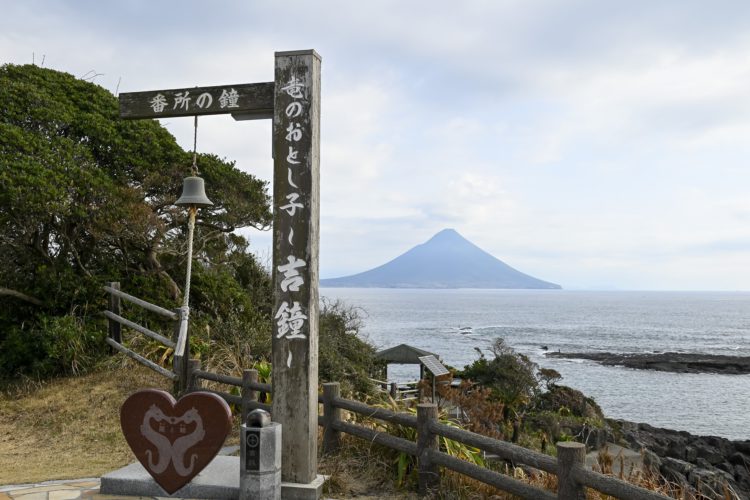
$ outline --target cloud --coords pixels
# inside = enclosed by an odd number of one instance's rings
[[[359,271],[378,265],[449,226],[520,270],[557,282],[628,287],[746,288],[750,278],[750,257],[743,252],[750,212],[747,202],[750,112],[745,95],[750,85],[750,2],[726,1],[711,4],[695,1],[605,3],[582,0],[554,0],[546,3],[470,1],[457,6],[446,2],[311,3],[294,0],[282,4],[230,1],[213,4],[195,2],[32,2],[1,2],[0,53],[4,62],[27,63],[46,54],[45,65],[80,75],[92,69],[104,74],[94,81],[111,90],[126,91],[273,80],[273,51],[315,47],[323,56],[321,163],[321,275],[328,276]],[[269,122],[239,122],[223,116],[199,119],[198,149],[237,161],[238,168],[270,181],[272,174]],[[192,148],[192,120],[171,119],[163,121],[185,149]],[[246,233],[268,255],[269,233]]]

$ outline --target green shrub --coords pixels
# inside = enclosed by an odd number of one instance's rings
[[[539,385],[536,375],[537,365],[531,361],[527,356],[517,353],[501,338],[496,340],[491,349],[493,356],[490,360],[479,350],[480,358],[464,368],[458,375],[463,378],[467,379],[491,390],[493,397],[504,405],[504,419],[509,419],[512,413],[520,413],[522,409],[526,407],[533,397],[539,390]]]
[[[378,364],[374,356],[376,348],[358,336],[362,323],[362,310],[355,307],[347,306],[339,301],[330,301],[323,299],[320,315],[319,360],[319,375],[321,382],[340,382],[342,393],[348,395],[353,393],[366,394],[371,393],[373,389],[370,377]]]
[[[23,373],[40,378],[58,374],[79,374],[90,370],[106,351],[102,322],[87,322],[82,318],[70,314],[63,316],[42,316],[37,324],[32,324],[29,328],[20,327],[9,329],[0,350],[0,366],[3,366],[6,373]]]

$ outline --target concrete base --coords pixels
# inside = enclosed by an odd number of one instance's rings
[[[281,482],[281,496],[282,500],[317,500],[321,497],[323,484],[325,480],[325,476],[321,475],[317,475],[315,479],[309,484],[299,483]]]
[[[100,494],[123,496],[141,496],[181,498],[228,500],[235,500],[239,498],[240,470],[240,457],[216,456],[214,460],[189,483],[170,496],[157,484],[140,463],[136,462],[118,470],[109,473],[101,477]],[[318,500],[321,496],[325,476],[318,474],[313,482],[306,484],[281,482],[281,500]]]
[[[189,483],[171,495],[167,494],[153,479],[140,463],[136,462],[125,467],[102,476],[101,480],[100,493],[104,494],[122,496],[152,496],[180,498],[191,498],[229,500],[236,500],[239,496],[239,476],[240,466],[238,457],[218,456]]]

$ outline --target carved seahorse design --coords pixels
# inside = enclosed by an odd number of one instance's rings
[[[187,424],[195,422],[197,427],[189,435],[178,438],[172,446],[172,461],[176,472],[181,476],[186,476],[192,473],[198,453],[193,453],[191,457],[189,466],[185,465],[186,459],[185,455],[187,450],[202,440],[206,436],[201,417],[196,409],[192,408],[177,420]]]
[[[169,464],[171,459],[172,446],[168,438],[153,430],[150,423],[150,419],[159,422],[170,421],[156,405],[152,404],[148,411],[144,414],[144,418],[140,428],[141,434],[152,444],[156,447],[158,458],[158,462],[154,464],[152,450],[146,450],[145,454],[147,456],[149,468],[156,474],[160,474],[165,471]]]

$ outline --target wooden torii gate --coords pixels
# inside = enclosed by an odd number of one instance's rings
[[[282,493],[284,497],[319,498],[323,478],[317,474],[318,386],[319,234],[320,72],[321,57],[313,50],[275,52],[275,77],[273,82],[161,90],[119,94],[120,116],[126,119],[161,118],[230,113],[235,120],[273,119],[272,147],[274,162],[273,189],[273,252],[274,324],[272,337],[273,389],[272,419],[282,424]]]

